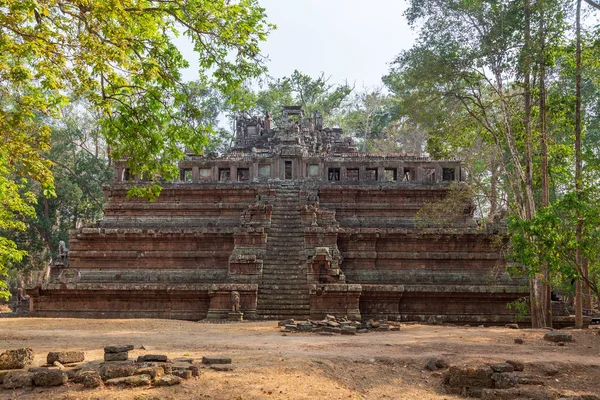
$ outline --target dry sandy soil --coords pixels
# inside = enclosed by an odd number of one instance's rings
[[[400,332],[376,332],[353,336],[323,336],[307,333],[282,334],[273,322],[256,322],[232,324],[214,324],[167,320],[92,320],[15,318],[0,320],[0,352],[10,348],[31,347],[36,354],[34,364],[44,364],[46,352],[63,349],[84,350],[87,360],[102,359],[104,346],[111,344],[135,344],[130,357],[146,354],[166,354],[173,358],[183,356],[224,355],[233,358],[233,371],[223,372],[204,369],[199,377],[170,388],[112,388],[88,390],[78,385],[68,385],[54,389],[38,388],[12,391],[0,389],[0,398],[37,399],[280,399],[454,399],[458,397],[445,394],[441,385],[442,373],[425,371],[424,366],[430,357],[442,357],[450,364],[503,362],[509,358],[527,363],[525,373],[542,376],[543,364],[552,363],[561,371],[557,376],[544,378],[544,390],[557,391],[566,395],[589,394],[600,396],[600,336],[597,329],[573,331],[575,342],[562,347],[542,340],[544,330],[512,330],[503,328],[403,325]],[[514,344],[514,338],[523,338],[524,345]]]

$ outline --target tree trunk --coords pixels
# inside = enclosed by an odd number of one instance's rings
[[[540,74],[539,79],[540,99],[539,103],[540,111],[540,142],[542,162],[541,171],[542,201],[542,207],[549,207],[549,174],[548,157],[547,134],[547,113],[546,102],[547,94],[545,82],[545,64],[546,60],[545,53],[545,38],[544,9],[542,4],[540,16],[539,41],[540,54],[539,63]],[[550,268],[548,262],[544,262],[543,266],[544,282],[544,290],[545,294],[544,305],[546,316],[546,327],[552,327],[551,289],[550,280]]]
[[[575,161],[576,165],[575,178],[575,188],[578,200],[581,201],[582,197],[582,173],[581,124],[581,30],[581,0],[577,0],[576,23],[576,98],[575,121]],[[576,254],[576,268],[578,273],[583,275],[582,261],[582,252],[580,244],[582,238],[583,224],[579,208],[577,212],[576,239],[577,243]],[[576,282],[576,297],[575,302],[576,314],[575,327],[580,329],[583,328],[583,316],[582,281],[581,276]]]
[[[524,0],[524,21],[525,25],[523,51],[524,55],[523,60],[524,92],[524,124],[526,148],[525,151],[525,176],[526,208],[525,210],[527,219],[533,219],[535,213],[535,209],[533,191],[533,142],[531,124],[531,84],[530,80],[531,70],[531,27],[530,21],[531,7],[530,0]],[[530,298],[531,320],[532,328],[541,328],[546,326],[545,295],[543,275],[533,270],[530,277]],[[533,241],[536,238],[529,238]]]

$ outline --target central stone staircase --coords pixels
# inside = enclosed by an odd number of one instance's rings
[[[266,255],[263,265],[263,279],[259,288],[257,310],[260,319],[305,319],[309,317],[310,307],[306,265],[304,249],[304,229],[301,219],[301,209],[302,203],[299,197],[300,188],[292,184],[282,184],[277,189],[272,211],[271,226],[267,233]]]

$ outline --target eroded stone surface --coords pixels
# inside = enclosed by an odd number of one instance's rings
[[[84,352],[80,351],[61,351],[59,352],[49,352],[47,356],[47,364],[52,365],[56,362],[58,362],[61,364],[67,364],[83,362],[85,358]]]
[[[25,387],[29,387],[33,385],[32,374],[26,371],[10,371],[5,375],[2,383],[2,387],[6,389],[13,389]]]
[[[230,364],[233,362],[232,361],[230,357],[220,356],[204,356],[202,359],[202,363],[205,364]]]
[[[39,370],[31,374],[34,386],[46,387],[55,386],[59,386],[67,383],[68,379],[68,375],[64,371],[48,369],[44,370]]]
[[[22,369],[29,365],[33,362],[33,350],[29,348],[19,348],[21,349],[8,350],[1,354],[0,355],[0,370]]]

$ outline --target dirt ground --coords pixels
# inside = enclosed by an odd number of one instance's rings
[[[64,349],[85,351],[86,360],[103,359],[103,346],[111,344],[134,344],[130,357],[146,354],[166,354],[170,357],[201,357],[205,355],[223,355],[233,358],[233,370],[224,373],[203,368],[201,376],[168,388],[110,388],[89,390],[73,384],[51,389],[41,388],[10,390],[0,389],[0,398],[31,399],[261,399],[454,399],[458,397],[445,394],[441,385],[442,373],[426,371],[424,365],[430,357],[442,357],[450,364],[503,362],[508,359],[526,362],[525,373],[543,376],[543,365],[551,363],[561,371],[554,377],[544,377],[544,388],[567,395],[595,394],[600,397],[600,336],[597,329],[572,331],[576,341],[563,347],[543,340],[544,330],[513,330],[504,328],[404,325],[399,332],[375,332],[353,336],[323,336],[311,333],[291,333],[284,336],[274,322],[253,322],[233,324],[215,324],[167,320],[101,320],[13,318],[0,320],[0,352],[11,348],[30,347],[36,353],[34,365],[43,365],[47,352]],[[514,344],[514,338],[523,338],[524,344]]]

